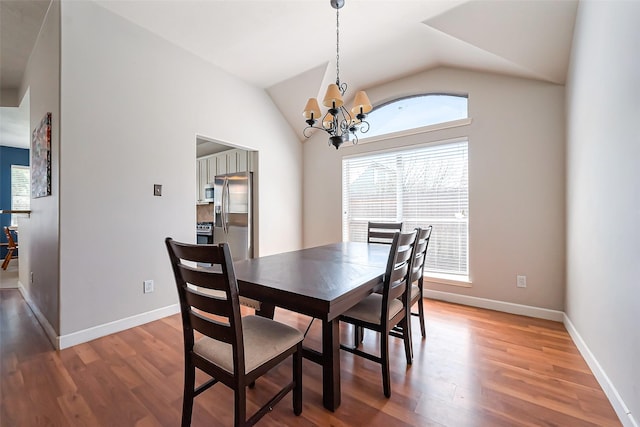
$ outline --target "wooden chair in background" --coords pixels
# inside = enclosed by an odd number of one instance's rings
[[[399,222],[392,223],[388,222],[375,222],[369,221],[367,231],[367,243],[387,244],[391,244],[396,232],[401,232],[403,223]],[[356,343],[361,343],[364,338],[364,328],[357,326],[354,329],[354,339]]]
[[[2,270],[6,270],[9,264],[9,263],[13,256],[14,252],[18,249],[18,245],[13,238],[11,231],[6,225],[4,228],[4,232],[7,238],[7,242],[6,247],[7,247],[7,251],[6,255],[2,264]]]
[[[414,249],[414,255],[412,259],[411,268],[412,269],[410,281],[411,285],[410,300],[409,307],[413,307],[417,302],[418,306],[418,313],[411,312],[411,315],[418,316],[420,324],[422,338],[426,337],[424,314],[424,307],[423,296],[424,298],[423,281],[424,269],[426,261],[427,251],[432,230],[432,226],[417,229],[418,233]]]
[[[410,275],[408,283],[410,287],[409,294],[409,302],[407,306],[408,311],[407,316],[415,315],[419,317],[422,339],[426,338],[425,322],[424,318],[423,283],[423,277],[427,251],[432,229],[432,225],[425,228],[416,228],[417,233],[410,264]],[[398,324],[389,332],[393,336],[403,338],[405,332]],[[411,320],[409,319],[407,323],[407,334],[411,335]],[[411,308],[418,303],[418,313],[412,312]],[[413,356],[413,347],[411,351]]]
[[[403,223],[399,222],[392,223],[388,222],[375,222],[369,221],[367,231],[367,243],[387,244],[391,244],[396,232],[401,232]],[[354,339],[356,343],[361,343],[364,338],[364,329],[361,327],[354,327]]]
[[[402,231],[402,222],[396,223],[372,222],[368,222],[368,243],[372,243],[391,244],[395,233]]]
[[[409,293],[410,261],[417,232],[413,231],[409,233],[396,233],[393,239],[385,273],[382,293],[373,293],[348,310],[339,318],[341,322],[352,324],[356,328],[361,327],[379,332],[380,356],[373,355],[358,348],[359,342],[356,338],[354,347],[350,347],[340,344],[341,349],[381,364],[382,368],[383,386],[384,396],[391,397],[389,358],[389,341],[390,329],[399,324],[405,331],[409,322],[407,305],[409,301]],[[407,364],[412,364],[411,343],[411,334],[404,334],[403,339]]]
[[[182,427],[190,426],[194,397],[219,382],[234,390],[235,398],[234,426],[252,426],[289,392],[293,390],[293,408],[296,415],[302,413],[302,346],[303,334],[296,329],[270,319],[257,316],[241,316],[237,283],[232,260],[228,244],[212,245],[195,245],[177,242],[167,237],[166,243],[176,282],[180,303],[183,328],[185,371],[182,417]],[[247,421],[246,416],[247,399],[245,390],[259,378],[290,356],[293,358],[293,379],[253,415]],[[212,378],[195,389],[195,368],[208,374]],[[197,287],[224,292],[221,296],[200,292]],[[220,266],[219,269],[195,267],[196,262]],[[203,337],[195,341],[194,331],[202,333]]]

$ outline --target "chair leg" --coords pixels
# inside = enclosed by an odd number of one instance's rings
[[[237,427],[244,426],[247,424],[246,415],[246,387],[237,387],[234,392],[235,396],[235,405],[234,426]]]
[[[194,395],[195,381],[195,367],[189,364],[189,362],[185,361],[185,373],[183,397],[182,420],[182,427],[189,427],[191,423]]]
[[[405,317],[400,323],[400,324],[403,329],[403,338],[405,346],[405,351],[408,365],[412,365],[413,354],[412,331],[411,308],[412,307],[408,307]],[[409,345],[408,350],[406,349]]]
[[[403,330],[403,335],[402,333],[404,343],[406,360],[408,365],[412,365],[413,353],[412,341],[411,326],[411,319],[406,317],[400,322],[400,324]]]
[[[360,326],[354,325],[353,324],[354,330],[354,348],[356,348],[363,342],[364,336],[364,328]]]
[[[385,333],[382,333],[380,337],[380,349],[382,370],[383,384],[383,389],[385,397],[390,398],[391,394],[390,378],[389,357],[389,332]]]
[[[418,300],[419,320],[421,329],[421,333],[423,338],[426,338],[425,324],[424,313],[423,297],[421,294],[419,301]]]
[[[6,270],[10,261],[11,260],[14,249],[13,248],[9,248],[7,251],[5,258],[2,265],[2,269],[5,270]]]
[[[297,416],[302,413],[302,344],[300,343],[296,352],[293,356],[293,378],[295,382],[293,393],[293,404],[294,414]]]

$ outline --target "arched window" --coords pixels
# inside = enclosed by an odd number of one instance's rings
[[[469,282],[469,202],[468,169],[468,137],[461,137],[451,140],[434,141],[429,137],[429,142],[406,144],[399,148],[365,152],[344,157],[342,166],[343,210],[343,240],[366,242],[367,222],[402,222],[405,231],[418,227],[434,226],[425,265],[425,275],[438,282],[467,286]],[[405,97],[382,104],[370,112],[367,118],[371,129],[360,137],[362,142],[373,137],[393,138],[399,140],[411,134],[470,124],[467,95],[432,93]]]
[[[390,101],[374,108],[365,119],[370,123],[370,130],[361,136],[362,139],[405,131],[468,118],[468,97],[459,95],[433,93],[406,97]]]

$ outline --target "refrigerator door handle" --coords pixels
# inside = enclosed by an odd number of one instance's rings
[[[225,209],[224,210],[225,202],[225,192],[226,180],[227,179],[223,178],[221,192],[221,212],[220,216],[221,218],[221,224],[223,232],[224,233],[226,234],[225,223],[225,219],[224,215]]]
[[[229,188],[229,184],[228,179],[229,178],[225,177],[223,187],[222,211],[222,215],[223,229],[225,234],[228,234],[228,218]]]

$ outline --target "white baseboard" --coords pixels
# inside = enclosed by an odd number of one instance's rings
[[[43,328],[49,340],[56,349],[60,350],[134,327],[150,322],[178,313],[181,310],[179,304],[175,304],[147,312],[136,315],[65,335],[59,336],[32,299],[24,286],[18,281],[18,289]]]
[[[563,322],[569,334],[574,342],[596,378],[613,407],[618,417],[625,427],[639,427],[639,425],[622,399],[617,390],[607,375],[576,329],[565,312]]]
[[[499,311],[514,314],[562,322],[564,318],[564,313],[560,311],[500,301],[446,292],[424,289],[424,296],[431,299],[439,300],[471,306]]]
[[[86,342],[108,335],[138,326],[178,313],[181,310],[179,304],[173,304],[168,306],[100,325],[58,337],[58,344],[57,348],[62,349]]]
[[[57,349],[60,349],[57,345],[57,333],[41,311],[39,309],[33,300],[25,287],[18,280],[18,288],[20,292],[38,321],[43,328],[44,331],[52,345]]]

